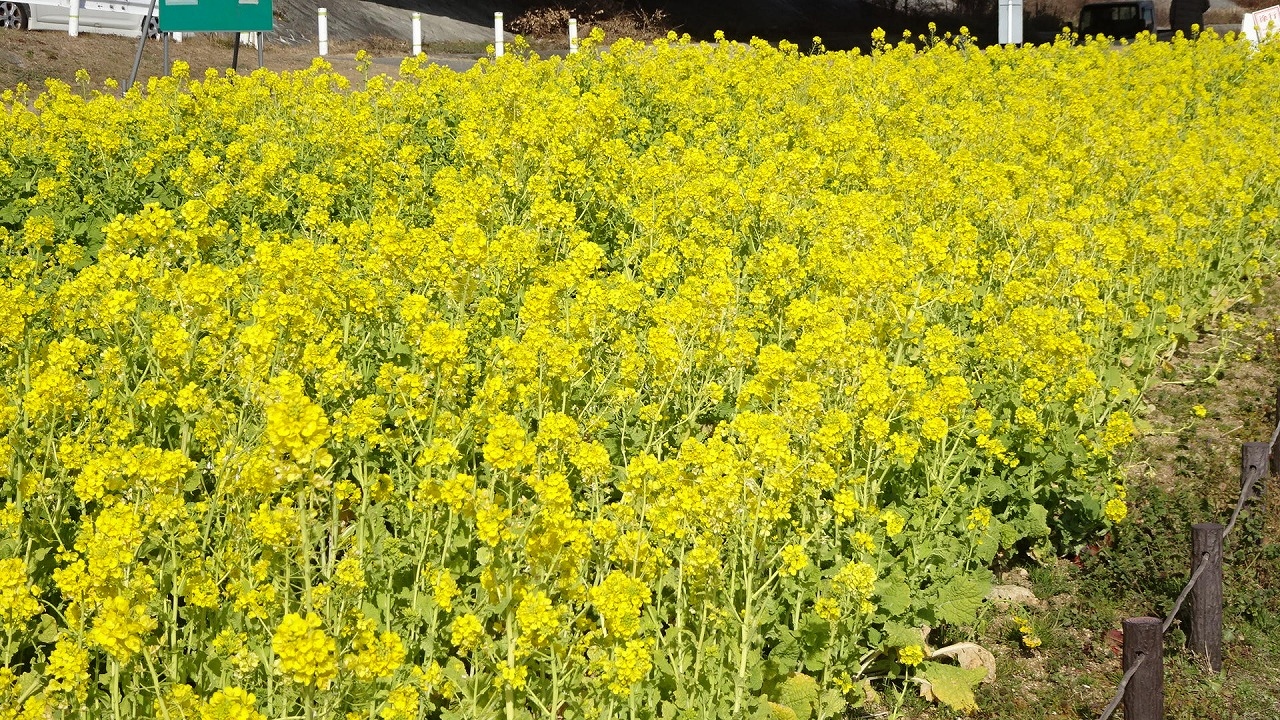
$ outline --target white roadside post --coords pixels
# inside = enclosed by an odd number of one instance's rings
[[[180,43],[183,42],[183,33],[179,32],[170,33],[174,42]]]
[[[495,12],[494,17],[495,57],[502,57],[504,53],[503,13],[499,12]]]
[[[998,43],[1002,45],[1014,44],[1019,45],[1023,43],[1023,0],[999,0],[998,29]]]
[[[79,31],[79,22],[80,4],[81,0],[71,0],[69,9],[68,22],[68,35],[71,37],[78,37]]]
[[[327,9],[323,7],[317,8],[318,18],[318,33],[319,55],[323,57],[328,54],[328,38]]]
[[[412,22],[411,26],[412,32],[412,56],[417,57],[422,51],[422,38],[421,15],[419,11],[412,13]]]
[[[577,21],[571,18],[568,22],[569,44],[569,52],[572,54],[578,52],[578,44]]]

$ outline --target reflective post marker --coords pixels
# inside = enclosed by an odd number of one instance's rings
[[[328,38],[327,15],[327,9],[323,7],[317,8],[318,18],[318,32],[319,56],[325,56],[328,54]]]
[[[1002,45],[1014,44],[1019,45],[1023,43],[1023,0],[999,0],[998,15],[998,43]]]
[[[577,21],[571,18],[568,22],[569,46],[569,52],[572,54],[578,52],[578,44]]]
[[[412,37],[412,56],[417,57],[422,51],[422,37],[421,16],[421,12],[414,12],[412,15],[411,33]]]
[[[503,13],[495,12],[494,17],[495,57],[503,57],[504,51]]]

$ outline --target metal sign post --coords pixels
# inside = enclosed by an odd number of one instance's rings
[[[233,68],[237,65],[241,32],[255,32],[259,63],[260,68],[263,64],[263,33],[274,30],[271,0],[150,0],[142,17],[140,38],[129,82],[126,88],[134,86],[140,68],[143,51],[152,19],[158,17],[158,29],[164,40],[164,62],[168,65],[168,39],[170,33],[199,32],[235,32],[236,36],[232,62]],[[138,0],[126,0],[118,4],[88,1],[86,7],[103,7],[107,9],[129,11],[134,7],[140,7]],[[157,1],[161,11],[157,17]]]
[[[150,21],[155,12],[156,0],[150,0],[147,12],[143,16],[140,28],[140,38],[129,82],[126,86],[126,90],[132,87],[136,80],[138,71],[140,67],[144,46],[147,38]]]

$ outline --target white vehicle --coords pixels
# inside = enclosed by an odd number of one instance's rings
[[[61,31],[68,32],[70,24],[70,4],[79,3],[78,31],[121,35],[135,37],[139,36],[143,18],[150,3],[145,0],[118,0],[114,2],[89,0],[35,0],[28,2],[15,2],[7,0],[0,0],[0,28]],[[159,37],[158,20],[153,15],[148,24],[149,37]]]

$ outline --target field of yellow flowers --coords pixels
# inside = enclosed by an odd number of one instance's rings
[[[978,50],[968,38],[883,45],[869,56],[737,43],[629,42],[559,60],[507,56],[460,75],[413,60],[354,89],[318,61],[308,72],[192,78],[183,69],[125,93],[89,82],[4,91],[0,125],[0,718],[505,718],[837,718],[864,701],[868,681],[923,687],[963,711],[982,675],[934,654],[984,614],[993,563],[1073,551],[1126,517],[1125,487],[1113,453],[1135,436],[1134,405],[1162,355],[1204,317],[1252,291],[1278,248],[1280,50],[1207,35],[1195,41]]]

